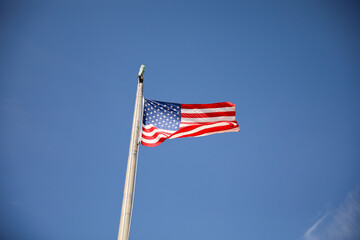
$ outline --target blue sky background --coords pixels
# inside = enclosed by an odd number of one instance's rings
[[[0,231],[1,239],[55,240],[60,239],[117,239],[138,72],[141,63],[146,65],[144,92],[146,98],[179,103],[206,103],[229,101],[235,103],[241,132],[214,135],[206,137],[169,140],[155,148],[140,147],[136,188],[130,239],[275,239],[279,240],[360,239],[360,41],[360,5],[355,1],[307,1],[1,1],[0,12]]]

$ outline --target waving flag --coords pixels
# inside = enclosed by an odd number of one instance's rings
[[[241,131],[235,117],[235,104],[228,102],[224,102],[208,104],[181,104],[156,101],[145,99],[142,132],[142,138],[141,142],[144,146],[155,147],[167,139],[187,137],[197,137],[226,132],[236,132]]]

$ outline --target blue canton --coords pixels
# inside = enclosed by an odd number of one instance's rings
[[[181,120],[181,104],[164,102],[156,101],[145,99],[143,119],[143,125],[147,125],[151,124],[160,129],[178,131]]]

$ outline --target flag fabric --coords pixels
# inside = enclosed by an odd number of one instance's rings
[[[217,133],[230,132],[236,132],[241,131],[235,117],[235,104],[229,102],[225,102],[206,104],[184,104],[164,102],[144,99],[144,106],[142,132],[141,142],[143,146],[153,147],[157,146],[167,139],[181,138],[186,137],[196,137],[205,136]]]

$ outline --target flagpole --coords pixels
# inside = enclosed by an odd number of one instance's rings
[[[145,70],[145,66],[141,65],[138,75],[138,83],[136,97],[134,112],[130,144],[128,160],[125,181],[121,214],[120,218],[120,222],[118,236],[118,240],[128,240],[129,236],[131,220],[133,204],[135,181],[136,175],[137,157],[139,141],[139,132],[141,124],[141,117],[143,94],[143,75]]]

